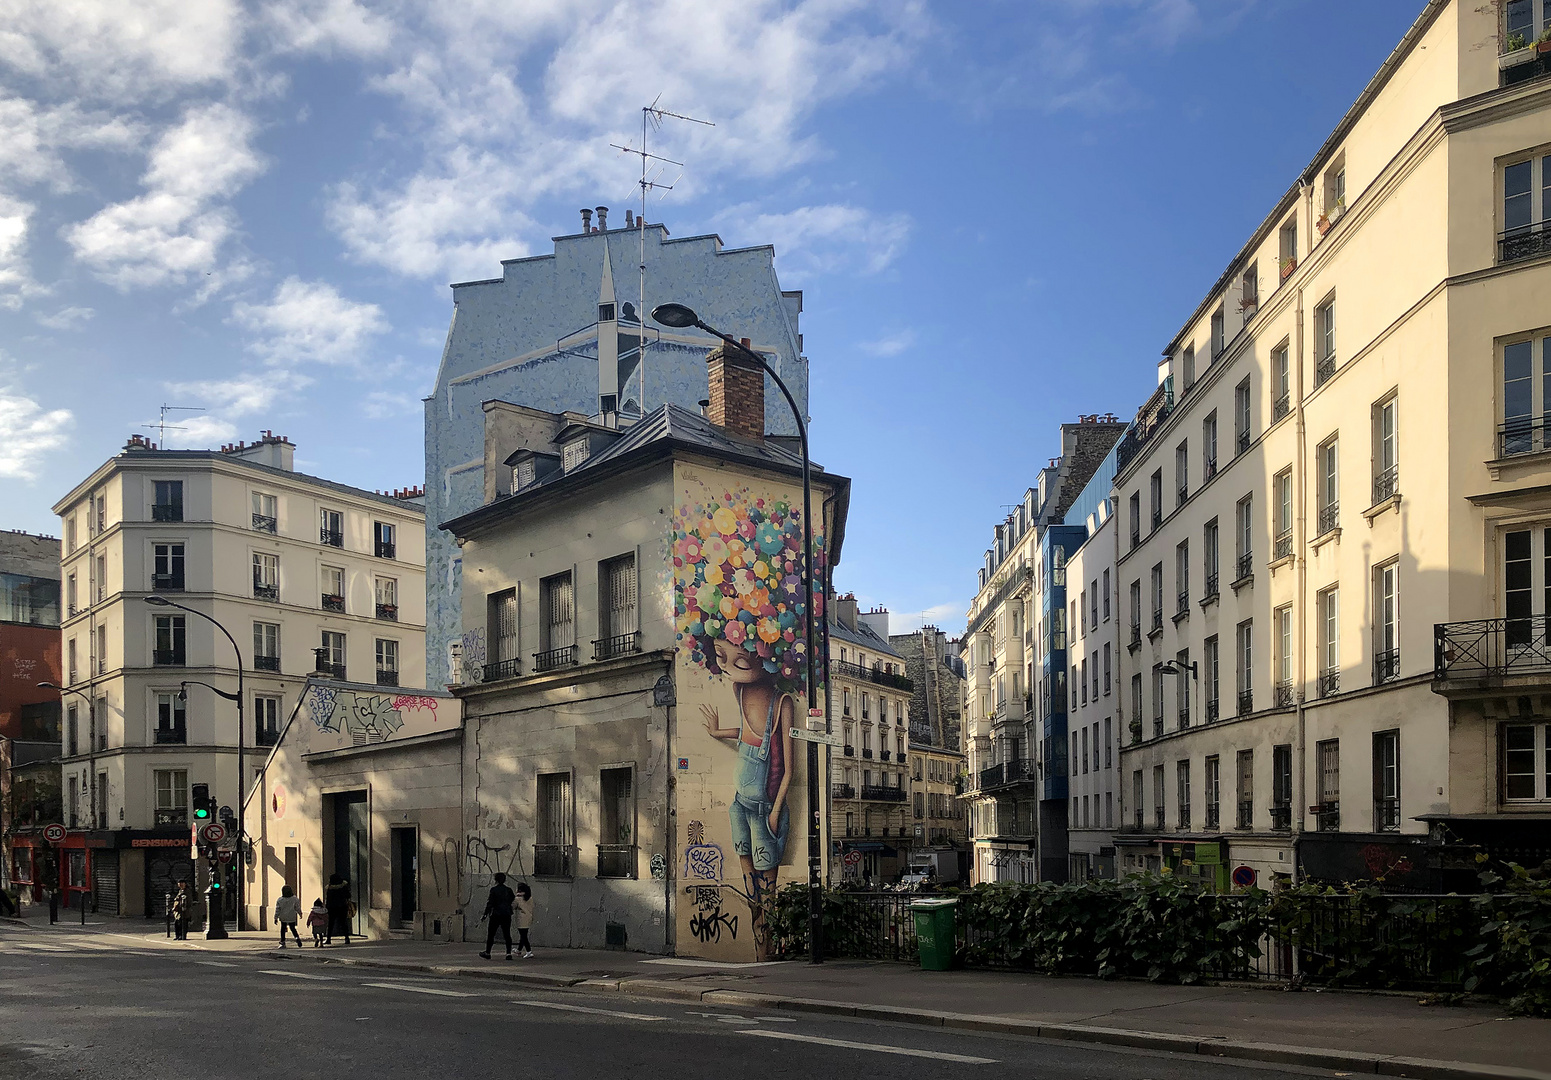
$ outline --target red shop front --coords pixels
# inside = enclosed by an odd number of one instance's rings
[[[110,833],[69,832],[59,845],[50,845],[39,831],[14,837],[12,849],[12,879],[22,896],[38,903],[46,902],[51,885],[59,890],[62,907],[73,908],[90,899],[94,875],[100,876],[101,868],[93,864],[107,858],[117,870],[117,855]]]

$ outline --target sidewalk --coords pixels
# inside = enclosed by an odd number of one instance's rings
[[[129,946],[246,954],[299,962],[355,965],[455,976],[508,980],[555,989],[622,993],[735,1007],[778,1008],[1273,1062],[1361,1073],[1439,1078],[1551,1080],[1551,1020],[1510,1016],[1489,1004],[1423,1008],[1417,996],[1316,991],[1293,992],[1235,986],[1182,986],[984,971],[926,972],[912,965],[851,961],[721,964],[614,951],[541,949],[532,960],[481,960],[477,943],[445,944],[401,939],[279,951],[272,933],[248,931],[213,942],[193,933],[186,943],[166,939],[161,922],[89,916],[86,928],[63,920],[51,930],[64,936],[108,936]],[[46,912],[26,924],[49,931]]]

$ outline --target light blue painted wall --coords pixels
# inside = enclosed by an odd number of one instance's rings
[[[1065,524],[1086,526],[1088,517],[1096,511],[1100,503],[1110,497],[1117,471],[1117,461],[1120,439],[1115,444],[1097,468],[1087,484],[1078,495],[1065,514]]]
[[[461,637],[461,568],[456,543],[438,526],[481,505],[484,495],[482,402],[500,400],[550,411],[596,414],[598,389],[596,319],[606,244],[618,305],[639,305],[640,233],[622,229],[555,238],[553,254],[503,262],[501,279],[453,285],[453,315],[434,390],[425,403],[427,602],[427,686],[441,686],[448,680],[448,643]],[[800,347],[799,296],[782,296],[771,246],[725,249],[714,235],[669,239],[659,225],[646,227],[647,309],[670,300],[691,305],[704,321],[735,337],[747,337],[768,356],[806,413],[809,375]],[[693,411],[708,394],[706,347],[665,343],[654,345],[648,332],[644,410],[670,402]],[[766,426],[771,433],[796,434],[786,402],[767,379]],[[592,334],[556,350],[557,340],[585,332]]]

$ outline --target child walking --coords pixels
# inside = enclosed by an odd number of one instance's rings
[[[321,897],[316,900],[307,917],[307,923],[312,933],[314,946],[319,948],[323,946],[328,923],[328,910]]]
[[[286,948],[286,933],[288,928],[297,946],[301,947],[297,926],[301,911],[301,902],[290,885],[285,885],[276,903],[274,916],[279,929],[281,950]]]
[[[520,882],[517,887],[514,903],[514,917],[519,936],[517,948],[523,958],[533,958],[529,938],[529,933],[532,923],[534,908],[530,886],[525,882]]]

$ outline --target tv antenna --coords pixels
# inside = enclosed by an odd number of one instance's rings
[[[178,431],[187,430],[184,426],[167,424],[168,413],[176,411],[189,411],[193,412],[206,411],[203,407],[189,407],[175,406],[164,403],[159,407],[160,417],[158,421],[136,426],[156,427],[158,431],[158,448],[165,448],[165,434],[167,430]]]
[[[648,152],[648,133],[661,129],[664,121],[669,118],[710,127],[716,126],[713,122],[677,113],[660,107],[660,93],[653,102],[641,109],[641,144],[639,149],[627,145],[609,144],[625,153],[637,155],[641,161],[641,174],[639,182],[641,210],[638,220],[640,258],[638,268],[639,273],[638,342],[637,358],[640,383],[640,409],[643,417],[646,412],[645,375],[646,338],[644,325],[647,309],[645,298],[646,284],[646,206],[649,193],[660,190],[659,201],[670,191],[682,176],[683,163]],[[668,164],[681,170],[671,183],[664,183],[659,180]],[[658,163],[655,174],[650,172],[654,162]]]

